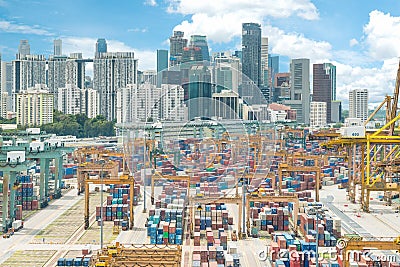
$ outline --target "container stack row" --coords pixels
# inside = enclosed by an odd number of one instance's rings
[[[332,218],[328,216],[322,217],[319,216],[318,221],[318,225],[315,216],[311,216],[303,213],[304,214],[299,214],[299,229],[301,233],[306,239],[314,241],[318,240],[318,246],[324,246],[328,247],[332,246],[336,246],[336,242],[341,236],[341,223],[340,219]]]
[[[17,182],[19,182],[19,186],[16,192],[16,204],[22,206],[22,210],[37,210],[38,208],[38,201],[37,199],[39,187],[34,186],[33,182],[32,181],[31,176],[27,175],[23,175],[18,177],[17,178]],[[20,209],[17,205],[17,211]]]
[[[67,258],[59,258],[57,262],[57,266],[90,266],[91,256],[85,256],[85,257]]]
[[[150,238],[150,244],[177,244],[181,245],[183,242],[184,229],[185,225],[184,221],[185,217],[185,209],[187,201],[187,181],[181,181],[179,182],[171,182],[173,183],[165,182],[163,185],[162,192],[155,201],[155,208],[149,210],[149,215],[147,223],[147,234]]]
[[[239,267],[241,266],[237,249],[236,243],[230,241],[228,250],[224,250],[223,246],[211,246],[207,248],[206,246],[195,246],[193,250],[192,259],[192,267],[226,267],[230,266],[235,267]]]
[[[255,237],[259,236],[259,231],[267,231],[270,235],[275,231],[289,231],[289,214],[288,203],[280,203],[268,202],[264,203],[260,202],[249,203],[251,208],[250,212],[250,216],[252,223],[251,234]]]
[[[183,230],[184,224],[183,220],[184,216],[184,212],[183,208],[169,209],[158,209],[149,211],[149,217],[147,225],[147,234],[150,238],[150,244],[177,244],[181,245],[182,243]],[[174,204],[170,204],[171,206]]]

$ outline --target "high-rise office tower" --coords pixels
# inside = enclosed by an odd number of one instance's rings
[[[30,55],[30,46],[28,40],[20,40],[20,43],[18,47],[18,54],[22,57],[27,56],[25,55]]]
[[[162,71],[167,70],[168,68],[168,50],[157,50],[157,86],[158,88],[161,86],[162,80]]]
[[[261,84],[261,28],[260,24],[254,23],[243,23],[242,26],[242,71],[244,75],[245,75],[258,86],[262,85]],[[242,81],[245,82],[245,79]]]
[[[268,52],[268,38],[266,37],[262,37],[261,40],[261,81],[263,85],[267,87],[269,86],[268,79],[268,65],[269,61]]]
[[[201,48],[193,46],[184,47],[181,59],[181,63],[186,63],[193,62],[191,63],[199,62],[203,61],[203,57],[202,53]]]
[[[280,72],[279,69],[279,56],[274,56],[268,55],[268,85],[272,87],[272,89],[274,85],[275,75]]]
[[[170,66],[173,66],[178,65],[181,63],[181,59],[183,52],[183,48],[187,46],[187,44],[188,40],[184,38],[184,32],[180,31],[174,31],[173,36],[170,37]]]
[[[236,57],[232,57],[228,55],[224,55],[220,55],[215,57],[214,62],[213,82],[216,86],[215,92],[219,93],[223,90],[230,90],[238,94],[238,90],[241,76],[240,67],[240,59]]]
[[[284,101],[284,104],[289,106],[297,111],[297,121],[300,123],[309,124],[310,106],[310,59],[292,59],[290,66],[291,80],[291,86],[290,93],[291,97],[290,100]]]
[[[313,101],[320,102],[326,102],[327,110],[327,123],[331,123],[332,119],[331,114],[332,114],[331,103],[332,101],[336,100],[336,68],[333,64],[329,63],[324,63],[322,64],[313,64]]]
[[[95,57],[98,57],[100,53],[106,53],[107,51],[107,44],[105,39],[103,38],[99,38],[96,43],[96,46]]]
[[[366,89],[354,89],[349,92],[349,117],[352,118],[360,118],[363,122],[367,120],[368,116],[368,90]]]
[[[57,56],[61,56],[62,54],[62,41],[61,39],[58,39],[54,40],[54,55]]]
[[[188,119],[190,120],[196,117],[203,117],[210,118],[212,115],[212,108],[211,101],[212,97],[211,74],[210,70],[206,66],[200,65],[193,65],[189,70],[189,82],[186,86],[182,86],[187,90],[185,93],[185,98],[187,95],[188,105]]]
[[[16,106],[17,124],[27,126],[31,126],[35,125],[37,126],[53,122],[53,94],[49,93],[45,84],[37,84],[33,87],[31,87],[16,94]]]
[[[201,50],[202,60],[205,61],[210,61],[210,57],[209,52],[207,40],[206,36],[202,35],[192,35],[190,39],[190,41],[189,46],[194,47],[199,47]]]
[[[94,59],[94,71],[93,88],[99,92],[100,108],[100,114],[106,117],[106,119],[111,120],[116,119],[116,94],[118,89],[126,87],[129,84],[137,84],[137,70],[138,60],[134,58],[134,52],[109,52],[107,53],[100,53],[97,58]]]

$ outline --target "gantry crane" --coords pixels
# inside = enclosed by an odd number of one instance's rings
[[[240,234],[242,230],[241,223],[242,225],[242,210],[243,206],[242,197],[238,196],[232,197],[226,196],[222,196],[224,197],[214,198],[200,198],[190,197],[189,199],[190,207],[191,207],[190,211],[191,227],[190,226],[191,231],[191,235],[193,236],[194,230],[194,209],[196,205],[207,204],[236,204],[238,207],[238,227],[239,239],[241,236]]]
[[[327,142],[327,146],[347,147],[347,151],[349,166],[349,186],[348,188],[350,200],[356,202],[356,185],[361,183],[361,206],[364,211],[369,212],[370,191],[383,191],[387,196],[391,192],[400,190],[398,183],[392,183],[392,177],[397,168],[391,168],[400,154],[400,136],[395,135],[395,124],[400,119],[400,115],[397,115],[398,99],[400,79],[400,61],[396,78],[396,83],[393,97],[386,96],[384,101],[377,107],[364,124],[364,127],[382,107],[386,105],[386,124],[378,130],[371,133],[366,132],[365,136],[357,137],[341,137],[335,140],[331,140]]]
[[[137,266],[172,267],[180,267],[182,259],[182,247],[179,245],[135,245],[125,246],[116,241],[116,245],[108,246],[102,250],[96,255],[93,258],[90,266],[95,266],[112,267],[116,266],[120,267]]]
[[[184,175],[180,176],[164,175],[163,175],[158,172],[156,172],[151,178],[151,203],[154,204],[154,199],[155,199],[154,195],[154,191],[155,181],[158,180],[165,180],[182,181],[186,181],[187,185],[187,194],[189,194],[190,190],[190,176]]]
[[[321,168],[317,166],[291,166],[285,163],[280,163],[278,169],[279,186],[278,189],[280,194],[282,191],[282,183],[283,173],[286,172],[297,172],[304,173],[306,172],[311,173],[315,173],[316,178],[315,181],[315,196],[317,203],[319,200],[319,194],[320,180],[320,176]],[[276,182],[274,179],[273,183],[273,187],[275,190],[275,186]]]
[[[86,173],[97,173],[101,175],[104,175],[104,173],[108,173],[109,175],[113,177],[117,177],[118,176],[119,166],[119,162],[109,161],[105,162],[101,163],[102,162],[94,163],[88,163],[88,162],[80,164],[77,169],[77,181],[78,185],[77,187],[78,191],[78,195],[84,191],[84,183]]]
[[[273,195],[269,196],[251,196],[247,197],[246,202],[247,224],[246,222],[247,228],[247,232],[249,235],[250,231],[250,202],[259,202],[263,203],[270,202],[292,202],[294,203],[293,212],[293,219],[292,217],[293,229],[294,233],[297,233],[298,228],[297,224],[298,216],[299,204],[299,200],[297,195],[292,195],[278,196]]]
[[[352,251],[361,251],[367,249],[389,250],[393,250],[400,251],[400,237],[390,238],[376,238],[368,239],[364,238],[348,239],[344,238],[341,245],[340,249],[342,254],[343,260],[343,267],[349,267],[350,265],[349,261]]]
[[[84,185],[85,195],[85,215],[84,213],[85,230],[89,228],[89,213],[90,215],[89,206],[89,184],[112,184],[117,185],[130,184],[130,190],[129,197],[130,195],[129,210],[129,221],[130,229],[132,229],[134,224],[133,204],[134,194],[134,190],[135,182],[133,177],[127,172],[125,172],[121,175],[101,177],[92,177],[87,173],[85,173]]]

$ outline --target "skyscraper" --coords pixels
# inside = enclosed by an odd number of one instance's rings
[[[181,59],[183,52],[183,48],[187,46],[188,39],[184,39],[184,32],[180,31],[174,31],[173,36],[170,37],[170,66],[173,66],[178,65],[181,63]]]
[[[95,57],[98,57],[100,53],[106,53],[107,51],[107,44],[105,39],[103,38],[99,38],[96,43],[96,46]]]
[[[332,114],[331,102],[336,100],[336,68],[333,64],[329,63],[325,63],[321,64],[313,64],[313,101],[320,102],[325,102],[327,107],[327,123],[332,123],[332,118],[331,114]]]
[[[157,86],[158,88],[161,86],[162,80],[162,71],[168,69],[168,50],[157,50]]]
[[[202,35],[192,35],[190,41],[189,46],[194,47],[199,47],[201,50],[202,60],[205,61],[210,61],[210,57],[209,52],[207,40],[206,36]]]
[[[269,61],[268,52],[268,38],[266,37],[262,37],[261,42],[261,81],[263,85],[267,87],[269,86],[268,79],[268,70],[269,66],[268,65]]]
[[[58,39],[54,40],[54,55],[57,56],[61,56],[62,54],[62,41],[61,39]]]
[[[13,108],[15,112],[15,94],[34,86],[37,84],[46,84],[46,59],[44,55],[28,55],[22,56],[22,54],[19,54],[16,60],[12,60],[12,70],[13,80],[12,93],[13,101],[12,100]]]
[[[310,59],[292,59],[290,66],[291,78],[290,100],[284,101],[284,104],[290,106],[297,111],[297,121],[300,123],[309,124],[310,112],[310,79],[309,81],[310,73]]]
[[[116,94],[118,89],[126,87],[129,84],[137,84],[137,65],[138,61],[134,57],[134,52],[109,52],[107,53],[100,53],[94,60],[94,71],[93,88],[99,92],[100,112],[106,119],[111,120],[116,119]]]
[[[261,28],[260,24],[254,23],[243,23],[242,26],[242,71],[244,75],[245,75],[259,87],[261,83]],[[245,82],[245,79],[242,80]]]
[[[20,40],[20,43],[18,49],[18,54],[22,56],[23,57],[27,55],[30,55],[30,46],[28,40]]]
[[[368,90],[366,89],[354,89],[349,92],[349,117],[352,118],[360,118],[363,122],[367,120],[368,116]]]
[[[48,74],[47,84],[49,92],[50,93],[54,95],[54,109],[58,109],[57,104],[58,106],[58,89],[66,86],[66,74],[67,56],[50,56],[49,60],[47,62],[48,67],[48,71],[47,76]]]
[[[13,66],[12,62],[3,62],[5,61],[1,62],[1,89],[4,94],[2,97],[3,97],[3,103],[4,101],[5,94],[7,94],[7,98],[8,98],[6,107],[6,111],[12,111],[13,106],[12,102],[12,98],[13,78]]]
[[[280,72],[279,69],[279,56],[274,56],[268,55],[268,85],[272,87],[272,89],[274,85],[275,75]]]

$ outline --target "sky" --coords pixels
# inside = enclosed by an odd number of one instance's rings
[[[61,38],[63,42],[63,54],[67,55],[72,52],[82,52],[85,57],[93,57],[97,38],[106,38],[109,51],[133,51],[139,60],[139,70],[156,69],[156,49],[169,49],[168,39],[174,30],[183,30],[187,38],[193,34],[203,34],[207,36],[211,53],[218,51],[238,50],[241,46],[241,22],[256,22],[262,24],[262,36],[269,37],[269,53],[282,56],[281,71],[288,71],[290,58],[309,58],[312,64],[330,62],[337,66],[337,99],[342,100],[347,107],[349,90],[360,88],[369,89],[369,100],[371,108],[382,102],[386,94],[393,94],[400,53],[400,0],[251,0],[120,0],[116,1],[96,0],[36,0],[32,1],[14,0],[0,0],[0,51],[3,61],[14,60],[20,39],[28,39],[31,47],[31,54],[41,54],[48,55],[53,53],[53,40]]]

